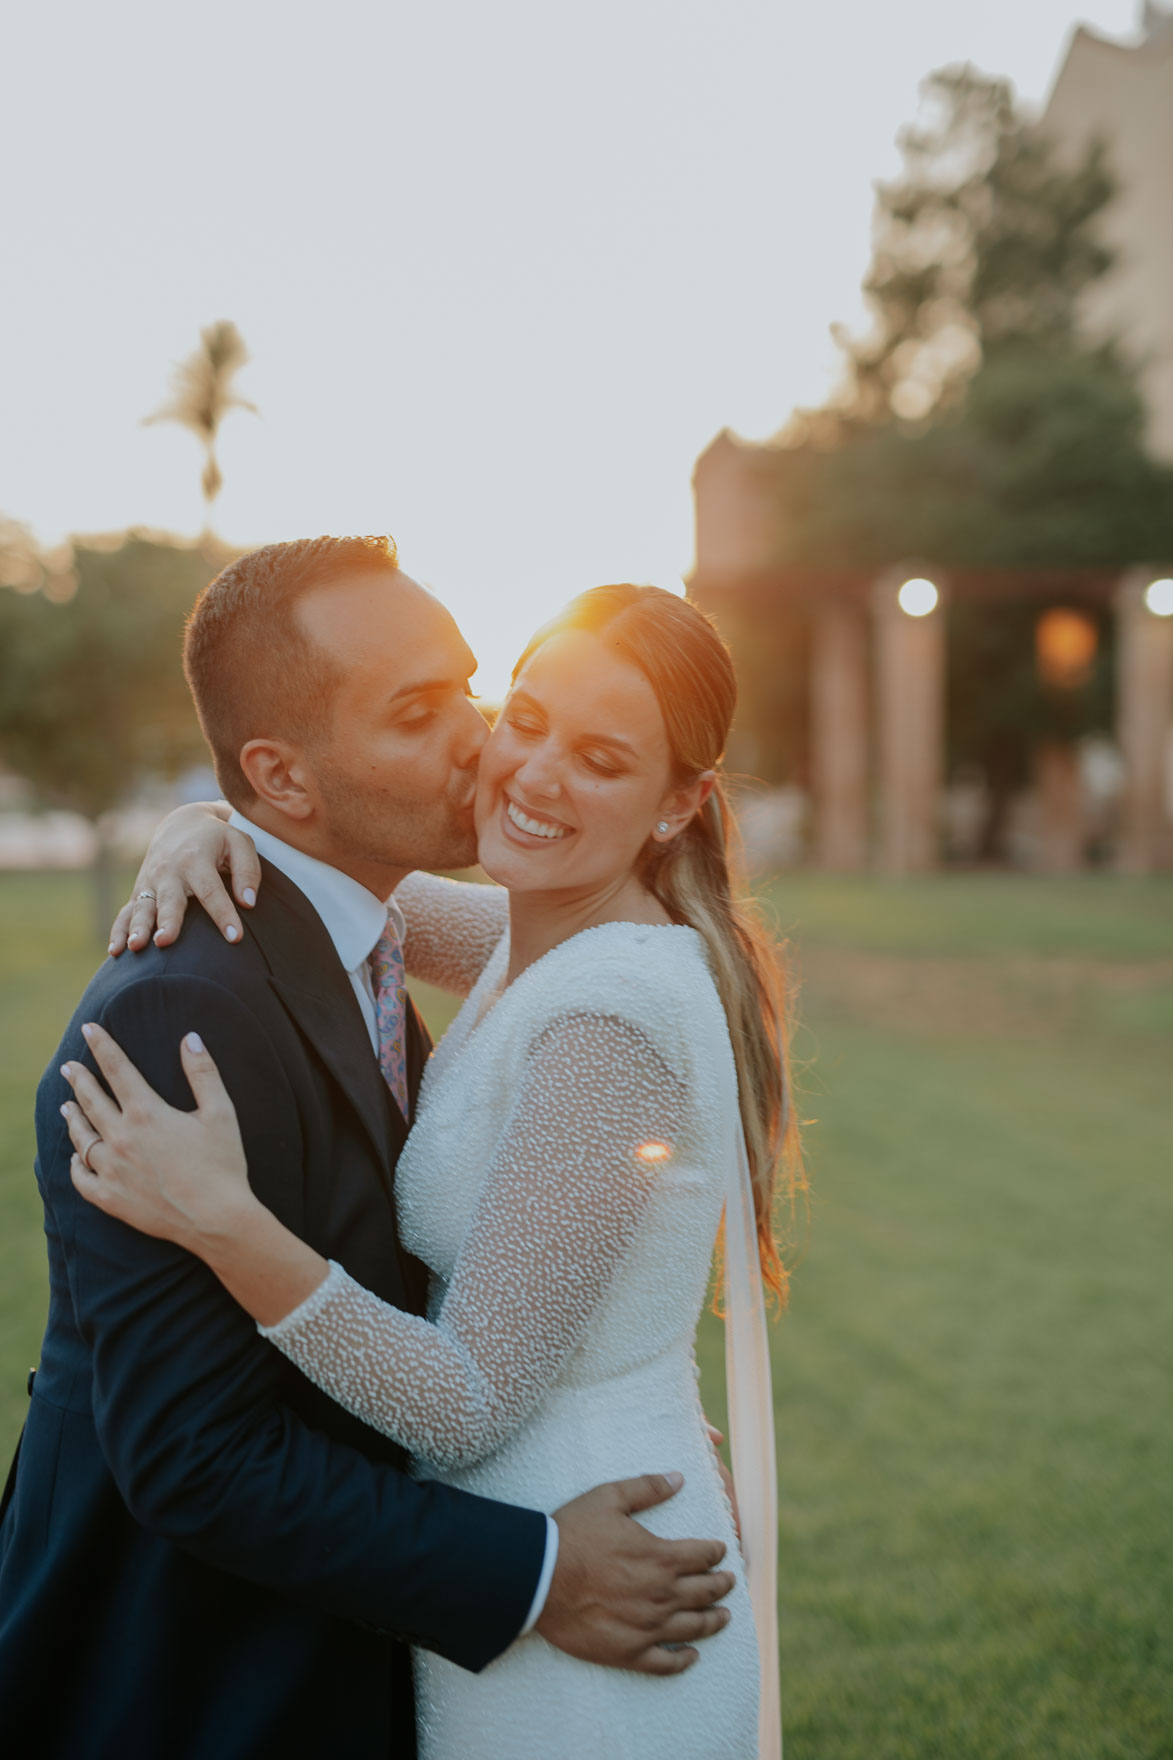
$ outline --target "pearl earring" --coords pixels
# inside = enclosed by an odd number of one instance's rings
[[[656,830],[659,835],[663,836],[667,835],[670,829],[669,823],[665,820],[660,820],[656,826]]]

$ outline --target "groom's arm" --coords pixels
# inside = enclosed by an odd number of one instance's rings
[[[70,1145],[47,1090],[42,1121],[42,1165],[53,1164],[52,1201],[68,1237],[72,1293],[79,1325],[92,1350],[94,1411],[100,1443],[120,1492],[135,1519],[210,1565],[431,1648],[470,1669],[482,1667],[517,1635],[526,1619],[542,1572],[547,1532],[545,1516],[414,1479],[306,1427],[281,1400],[280,1360],[203,1264],[179,1248],[137,1233],[84,1202],[68,1180]],[[224,988],[197,977],[156,975],[117,992],[98,1017],[171,1104],[192,1105],[177,1053],[183,1032],[197,1030],[217,1060],[237,1106],[250,1170],[260,1190],[285,1189],[285,1213],[296,1218],[304,1169],[296,1100],[270,1043],[250,1010]]]

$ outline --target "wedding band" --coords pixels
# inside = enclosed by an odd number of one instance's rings
[[[136,894],[136,902],[147,899],[157,902],[157,895],[155,891],[150,889],[145,889]]]
[[[81,1155],[81,1160],[89,1171],[97,1177],[100,1177],[90,1161],[89,1157],[93,1147],[102,1140],[99,1134],[96,1133]]]

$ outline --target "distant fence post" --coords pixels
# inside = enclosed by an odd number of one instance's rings
[[[849,605],[830,604],[817,610],[813,619],[811,668],[811,764],[815,817],[815,860],[822,869],[853,872],[866,866],[868,850],[868,743],[869,698],[867,652],[868,634],[865,616]]]
[[[881,821],[880,868],[893,875],[933,871],[939,865],[939,810],[944,771],[945,630],[939,595],[933,583],[901,573],[888,573],[875,582],[872,599],[876,644],[876,691],[878,770]]]
[[[1156,583],[1169,590],[1163,595],[1153,592],[1153,571],[1132,570],[1122,580],[1116,597],[1117,651],[1118,741],[1125,769],[1117,867],[1125,873],[1148,873],[1161,865],[1168,836],[1165,794],[1165,769],[1168,738],[1173,719],[1173,616],[1163,609],[1173,592],[1167,581]]]

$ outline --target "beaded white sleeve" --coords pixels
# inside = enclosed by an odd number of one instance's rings
[[[511,1115],[487,1174],[475,1213],[434,1323],[403,1313],[360,1286],[336,1263],[316,1292],[274,1327],[259,1329],[317,1386],[360,1419],[443,1469],[467,1465],[491,1452],[534,1408],[581,1337],[638,1228],[656,1184],[659,1162],[645,1147],[675,1139],[684,1109],[684,1090],[644,1033],[620,1017],[573,1011],[548,1024],[533,1043],[519,1080]]]
[[[464,997],[471,991],[508,926],[508,895],[503,887],[451,880],[417,870],[406,877],[395,891],[395,898],[403,912],[406,924],[404,955],[407,974]]]

